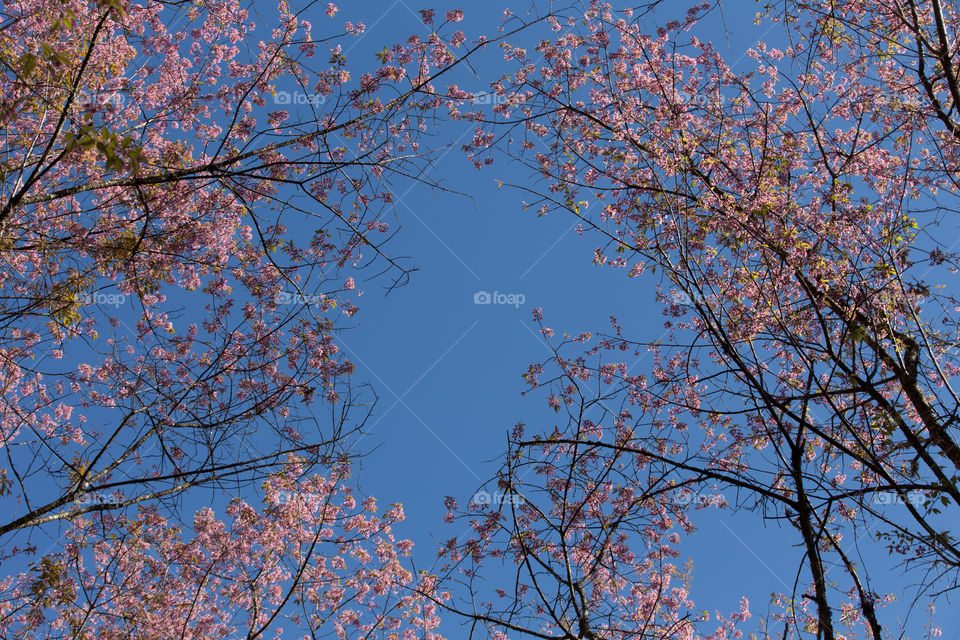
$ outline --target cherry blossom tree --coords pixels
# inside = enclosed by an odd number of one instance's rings
[[[451,506],[450,518],[467,517],[475,529],[467,540],[452,540],[444,552],[458,563],[457,579],[478,587],[463,602],[446,605],[497,637],[652,638],[738,635],[749,609],[722,618],[719,630],[698,622],[682,581],[697,576],[666,564],[706,509],[735,509],[740,518],[757,512],[771,528],[785,529],[798,549],[794,589],[775,593],[773,613],[755,624],[778,637],[887,639],[907,633],[902,614],[948,596],[957,586],[960,546],[951,530],[960,506],[957,375],[956,225],[960,95],[957,77],[960,7],[942,0],[770,2],[756,19],[779,28],[749,50],[748,71],[738,71],[697,34],[701,21],[719,19],[720,4],[702,3],[661,26],[652,25],[654,4],[631,10],[594,1],[585,13],[552,16],[553,34],[533,49],[512,42],[501,47],[517,69],[492,87],[500,97],[496,119],[482,117],[469,152],[478,165],[503,154],[528,167],[541,181],[512,184],[529,194],[524,205],[542,215],[559,211],[580,220],[579,232],[594,241],[593,262],[657,284],[667,332],[662,336],[630,336],[631,319],[619,318],[601,335],[558,336],[535,315],[555,355],[526,372],[529,385],[547,390],[549,404],[562,418],[557,427],[516,430],[498,482],[514,499],[485,510]],[[885,606],[902,592],[883,591],[885,573],[899,565],[916,589],[906,610]],[[497,560],[516,570],[507,593],[486,593],[483,578]]]
[[[315,633],[432,637],[434,604],[417,600],[430,584],[400,566],[411,544],[394,540],[389,527],[403,517],[399,506],[378,517],[371,501],[358,508],[349,490],[346,436],[362,428],[375,397],[349,382],[353,366],[336,348],[336,329],[358,310],[349,299],[358,269],[380,263],[398,283],[410,269],[383,252],[396,181],[423,178],[431,151],[420,145],[446,101],[433,84],[484,44],[467,42],[456,26],[464,14],[453,10],[399,44],[386,43],[366,70],[344,53],[366,28],[343,19],[334,3],[243,5],[237,0],[182,2],[107,0],[11,0],[0,3],[0,181],[0,388],[0,505],[0,554],[9,573],[0,582],[0,628],[4,637],[225,637],[242,629],[250,639],[275,635],[282,619]],[[190,517],[205,497],[227,517],[205,508]]]
[[[413,545],[410,540],[395,540],[390,526],[404,518],[401,506],[395,505],[378,517],[373,499],[365,499],[360,507],[345,482],[349,469],[345,464],[334,468],[329,476],[302,478],[299,460],[266,483],[263,508],[234,499],[226,510],[227,520],[218,520],[210,508],[197,511],[191,524],[192,535],[186,540],[177,525],[149,506],[130,519],[107,512],[91,519],[73,518],[61,551],[45,554],[26,571],[3,581],[6,596],[0,603],[4,638],[186,638],[279,637],[284,628],[337,637],[435,638],[434,628],[439,624],[430,576],[415,577],[402,565]]]

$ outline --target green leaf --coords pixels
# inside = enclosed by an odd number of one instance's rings
[[[18,63],[21,68],[23,76],[27,76],[31,75],[36,67],[37,57],[30,53],[25,53],[20,56]]]

